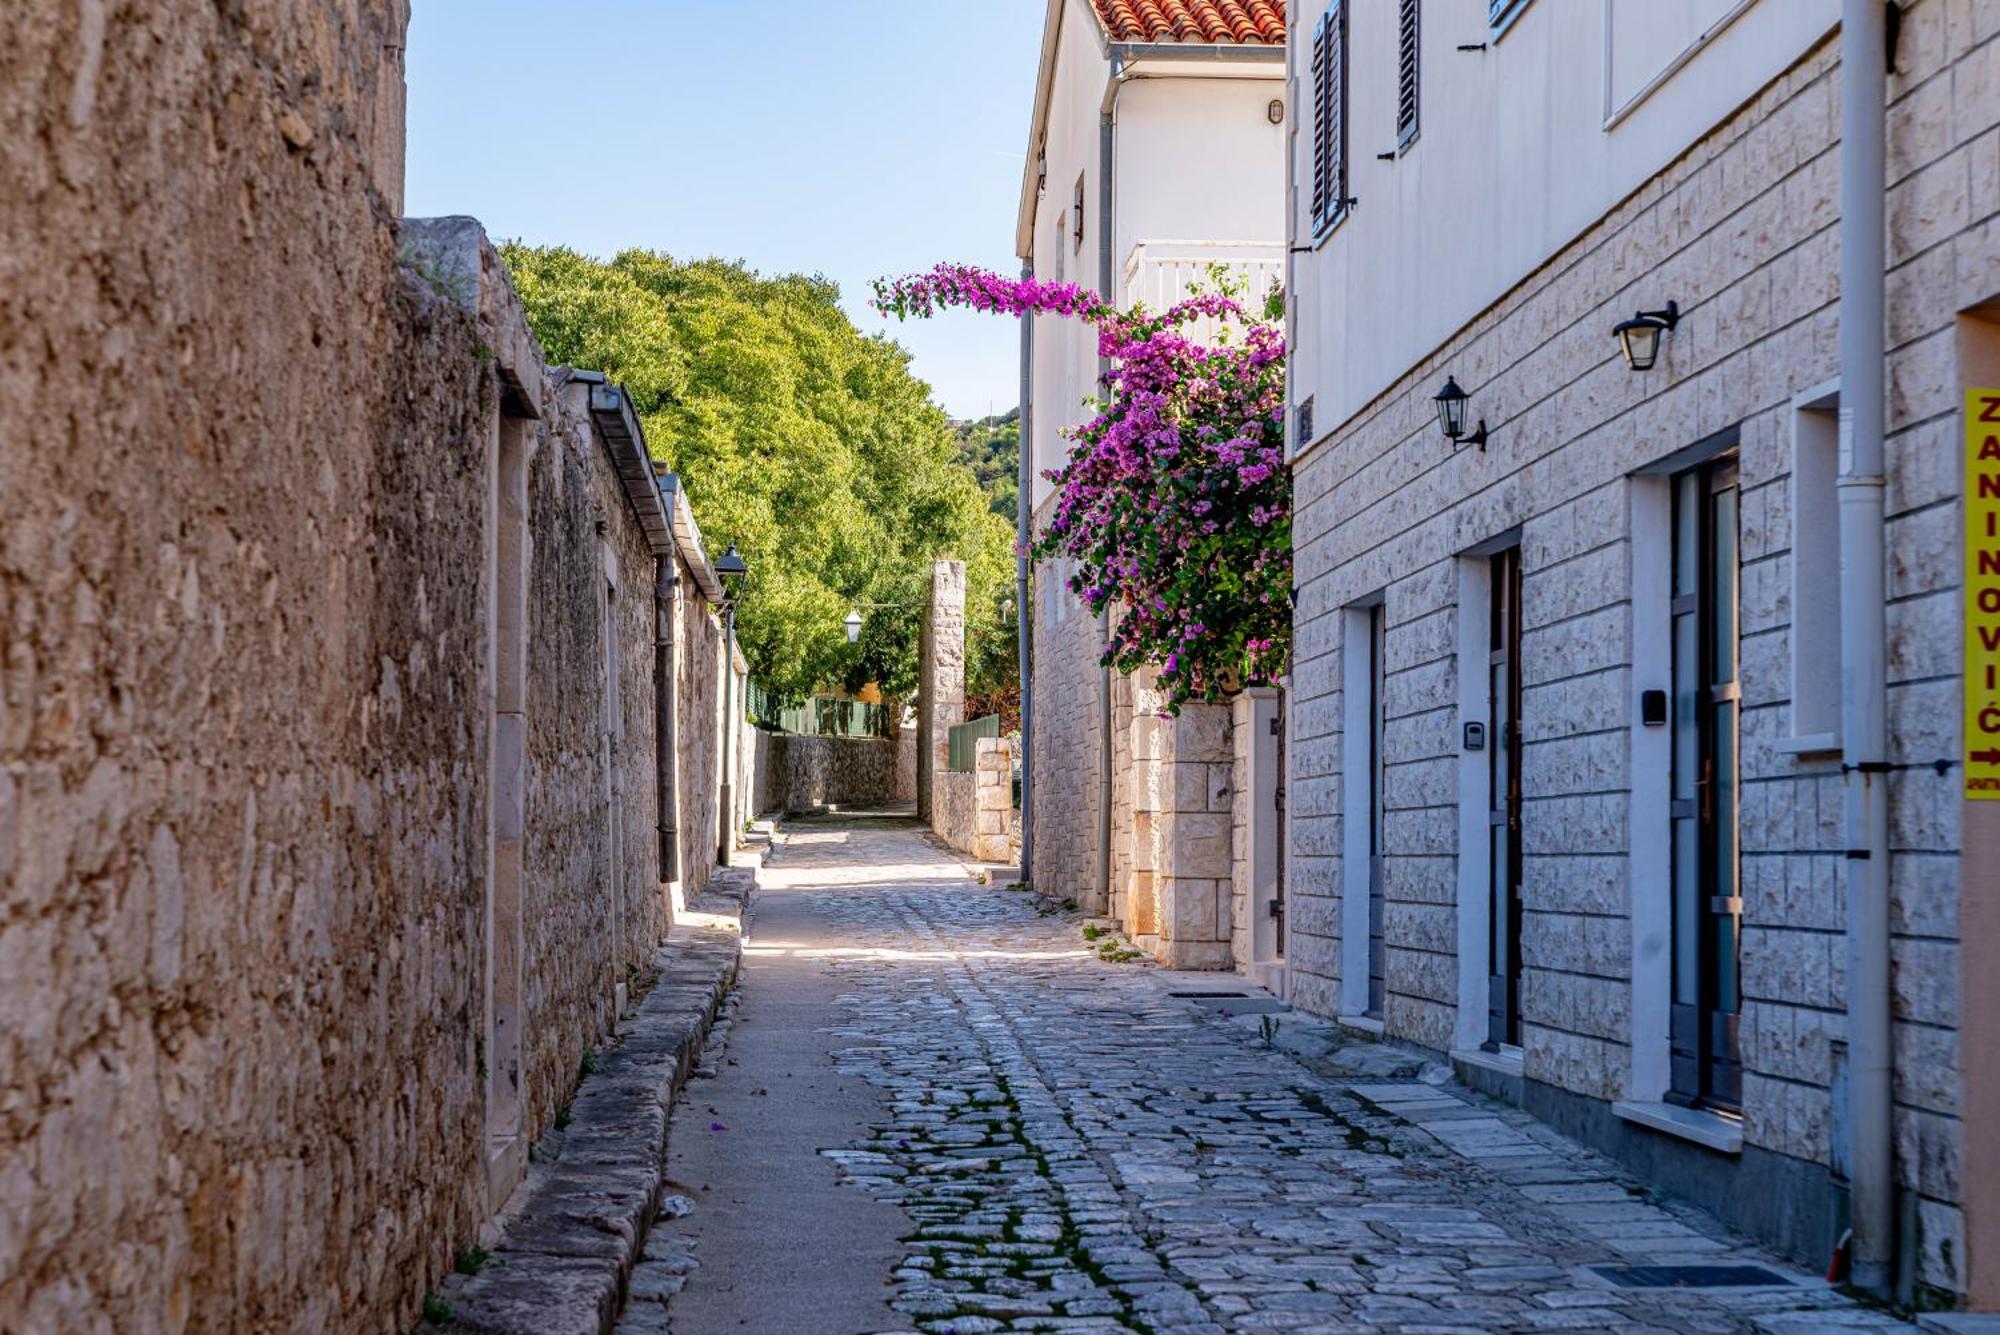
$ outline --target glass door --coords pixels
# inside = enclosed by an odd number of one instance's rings
[[[1521,1039],[1521,818],[1522,796],[1520,730],[1521,687],[1519,678],[1521,567],[1519,547],[1511,547],[1490,557],[1489,680],[1489,1013],[1486,1051],[1519,1046]]]
[[[1732,453],[1673,477],[1673,599],[1671,605],[1674,696],[1672,748],[1673,980],[1669,1098],[1679,1103],[1739,1111],[1742,1085],[1738,1033],[1741,1003],[1739,970],[1741,909],[1738,837],[1738,720],[1739,496],[1736,458]]]

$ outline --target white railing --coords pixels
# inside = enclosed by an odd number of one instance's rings
[[[1242,304],[1253,314],[1259,314],[1267,295],[1283,285],[1284,247],[1282,242],[1150,241],[1135,243],[1124,265],[1121,306],[1142,303],[1148,310],[1158,312],[1201,290],[1215,290],[1210,267],[1219,265],[1243,284]],[[1214,320],[1204,320],[1191,327],[1196,338],[1206,340],[1215,336]]]

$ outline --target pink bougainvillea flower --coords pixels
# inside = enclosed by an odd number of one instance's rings
[[[1074,563],[1067,585],[1095,615],[1110,612],[1113,625],[1101,660],[1128,673],[1144,665],[1155,668],[1170,714],[1194,698],[1211,702],[1245,685],[1271,684],[1287,670],[1291,645],[1291,479],[1283,457],[1285,343],[1279,330],[1253,317],[1226,290],[1197,294],[1159,313],[1114,310],[1095,293],[1073,284],[1013,279],[968,265],[941,264],[929,272],[875,283],[876,308],[900,318],[927,317],[951,308],[1015,315],[1048,314],[1090,323],[1107,366],[1091,418],[1065,434],[1072,444],[1066,465],[1043,474],[1057,489],[1028,554],[1038,560],[1067,556]],[[1196,341],[1200,322],[1229,334],[1212,345]]]

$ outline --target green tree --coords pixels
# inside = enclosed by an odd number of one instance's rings
[[[1019,408],[977,420],[956,423],[959,460],[973,472],[993,511],[1013,524],[1017,511],[1020,417]]]
[[[629,389],[653,452],[682,476],[711,549],[735,542],[752,568],[741,591],[737,630],[754,678],[785,699],[797,700],[817,689],[877,682],[891,696],[907,696],[915,686],[917,635],[932,559],[952,556],[968,565],[968,632],[977,644],[1014,633],[1002,615],[1013,572],[1012,525],[991,509],[972,472],[957,460],[956,435],[898,344],[861,334],[839,308],[837,286],[820,276],[760,276],[739,263],[710,259],[687,261],[636,248],[603,262],[569,249],[508,245],[503,250],[531,324],[552,361],[601,370]],[[860,642],[849,646],[841,622],[851,607],[870,603]]]

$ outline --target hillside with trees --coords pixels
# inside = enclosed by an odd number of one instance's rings
[[[1016,407],[1004,413],[975,420],[955,422],[958,460],[971,470],[988,499],[990,508],[1011,522],[1015,521],[1018,484],[1020,413]]]

